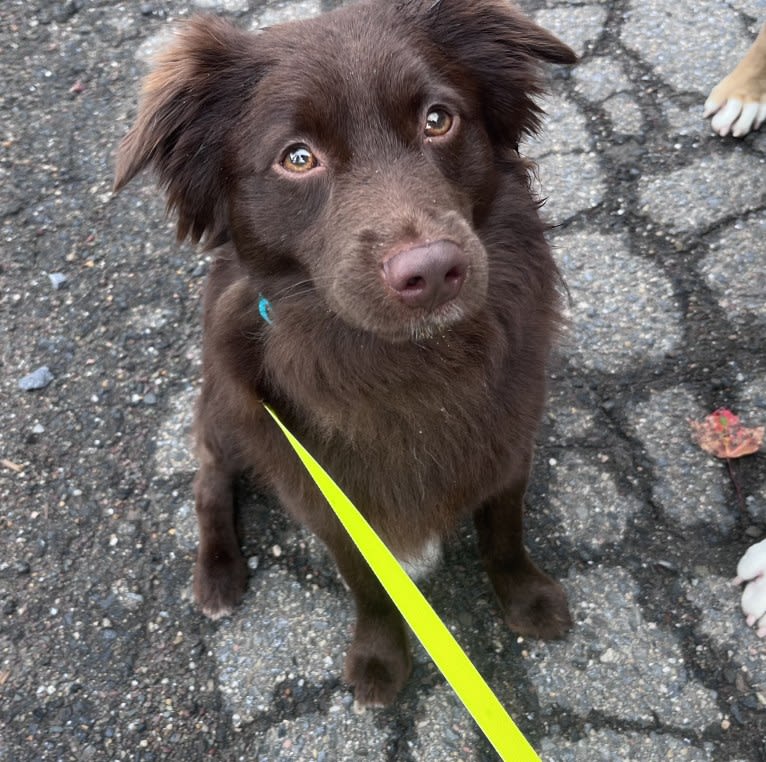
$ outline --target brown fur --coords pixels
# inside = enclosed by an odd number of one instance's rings
[[[188,21],[146,81],[137,120],[118,153],[116,189],[147,165],[154,167],[179,218],[178,235],[220,246],[208,283],[205,308],[204,383],[197,415],[199,470],[195,486],[200,537],[194,584],[197,603],[212,618],[229,614],[244,593],[247,572],[234,529],[232,483],[243,472],[253,472],[276,492],[285,508],[326,542],[355,598],[358,623],[345,668],[361,704],[390,703],[411,671],[406,632],[400,616],[345,534],[261,404],[267,400],[357,504],[398,557],[412,558],[429,538],[446,535],[473,513],[483,558],[510,627],[524,636],[559,637],[572,625],[562,587],[536,568],[522,545],[522,506],[544,394],[546,362],[558,319],[556,272],[529,185],[529,165],[517,152],[518,141],[538,128],[540,111],[531,98],[540,92],[537,61],[573,62],[572,51],[500,0],[370,0],[308,21],[289,23],[252,36],[212,17]],[[444,240],[469,264],[459,294],[437,307],[412,307],[386,284],[383,271],[393,256]],[[307,144],[319,159],[319,167],[303,175],[290,174],[281,162],[288,145]],[[425,116],[435,104],[454,115],[453,127],[445,137],[424,137]],[[267,324],[257,310],[261,293],[270,299],[274,324]]]

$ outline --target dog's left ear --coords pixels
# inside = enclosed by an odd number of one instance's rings
[[[544,91],[539,66],[541,61],[559,64],[574,64],[577,59],[576,54],[555,36],[527,18],[505,0],[420,0],[420,12],[429,36],[447,58],[453,60],[459,69],[471,77],[479,91],[486,123],[496,144],[517,145],[524,136],[536,132],[540,125],[542,110],[533,98]]]
[[[226,166],[227,144],[232,128],[263,68],[257,57],[257,39],[220,18],[202,16],[181,24],[171,44],[155,60],[153,69],[144,81],[136,122],[122,141],[117,152],[114,191],[118,191],[145,167],[150,166],[158,173],[160,182],[167,192],[167,206],[178,213],[177,235],[180,241],[189,236],[195,243],[205,236],[208,247],[220,245],[228,238],[227,186],[229,173]]]

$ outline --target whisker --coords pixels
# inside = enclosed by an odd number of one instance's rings
[[[289,298],[293,296],[299,296],[311,293],[317,290],[317,283],[322,283],[322,281],[331,282],[333,276],[325,276],[323,277],[306,279],[289,284],[285,286],[281,289],[269,295],[270,299],[280,299]]]

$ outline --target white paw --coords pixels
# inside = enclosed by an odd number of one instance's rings
[[[737,568],[737,576],[733,582],[737,584],[746,583],[742,595],[741,604],[748,626],[755,626],[757,635],[761,637],[766,637],[766,539],[750,547],[739,561]]]
[[[737,578],[738,582],[755,579],[757,577],[766,575],[766,540],[763,540],[749,547],[741,558],[737,566]]]
[[[723,137],[730,133],[735,137],[742,137],[751,131],[759,128],[766,118],[766,103],[744,102],[736,98],[730,98],[721,103],[717,102],[711,97],[705,102],[705,118],[715,114],[711,123],[713,130]]]

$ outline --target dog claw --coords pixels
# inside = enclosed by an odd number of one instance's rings
[[[213,610],[206,608],[202,608],[201,611],[206,617],[213,621],[217,621],[221,619],[225,618],[231,615],[233,609],[225,609]]]

